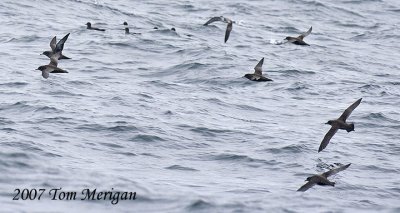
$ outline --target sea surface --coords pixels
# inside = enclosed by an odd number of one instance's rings
[[[251,0],[245,1],[177,0],[173,1],[157,0],[142,1],[118,0],[1,0],[0,8],[0,212],[400,212],[400,0]],[[106,200],[61,200],[52,200],[48,191],[59,188],[63,191],[80,193],[85,189],[101,191],[136,192],[136,200],[121,200],[115,205]],[[50,49],[49,42],[56,35],[58,40],[70,32],[63,54],[73,59],[59,61],[59,67],[70,72],[66,74],[52,74],[46,81],[35,68],[49,63],[49,59],[40,53]],[[347,120],[355,123],[355,132],[338,131],[326,149],[318,153],[319,144],[330,126],[323,123],[338,118],[345,109],[359,98],[364,99]],[[296,191],[308,176],[326,171],[335,166],[350,163],[349,169],[329,178],[337,183],[335,187],[316,186],[303,193]],[[244,74],[254,72],[254,66],[264,57],[263,71],[273,82],[253,82],[243,78]],[[40,200],[13,200],[17,189],[46,189]],[[228,43],[224,43],[226,23],[216,22],[208,26],[202,26],[210,17],[223,15],[235,21]],[[311,46],[299,46],[281,42],[287,36],[297,36],[311,27],[313,31],[305,40]],[[89,20],[94,27],[105,28],[105,32],[87,30],[85,25]],[[141,34],[124,35],[123,21],[128,21],[130,31]]]

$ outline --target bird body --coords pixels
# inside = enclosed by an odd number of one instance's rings
[[[229,38],[231,32],[233,28],[233,23],[235,23],[235,22],[228,18],[221,16],[217,17],[213,17],[204,24],[202,25],[205,26],[206,26],[214,22],[219,21],[227,23],[227,29],[226,27],[224,42],[226,43]]]
[[[306,179],[307,183],[300,187],[297,191],[301,191],[302,192],[306,191],[315,185],[323,185],[323,186],[327,185],[335,187],[335,182],[332,182],[328,180],[328,176],[329,177],[338,173],[339,172],[344,170],[348,168],[351,164],[347,164],[330,170],[321,174],[317,174],[309,177]]]
[[[91,23],[89,22],[86,23],[87,29],[92,30],[101,31],[105,31],[105,29],[95,28],[97,27],[92,27]]]
[[[51,51],[45,51],[41,54],[45,55],[50,58],[54,55],[56,54],[58,55],[58,56],[57,60],[64,59],[71,59],[71,58],[64,56],[62,53],[64,46],[64,45],[70,34],[69,32],[67,35],[65,35],[57,44],[56,37],[57,36],[54,36],[50,43]],[[56,53],[61,53],[59,54]]]
[[[304,38],[310,34],[311,34],[312,28],[311,26],[308,31],[304,33],[303,33],[297,37],[291,37],[289,36],[285,38],[286,41],[297,45],[305,45],[309,46],[310,45],[303,41]]]
[[[361,103],[362,99],[363,98],[360,98],[345,110],[341,116],[338,119],[334,120],[330,120],[325,124],[331,125],[330,129],[326,134],[323,139],[318,150],[318,152],[319,152],[326,148],[334,134],[340,129],[346,130],[348,132],[354,131],[354,123],[350,123],[346,122],[347,119],[355,108]]]
[[[252,81],[272,81],[272,79],[270,79],[262,75],[262,67],[264,60],[264,58],[262,58],[259,62],[254,68],[255,72],[250,74],[245,74],[244,77]]]

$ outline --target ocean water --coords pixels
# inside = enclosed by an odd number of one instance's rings
[[[38,0],[2,0],[0,4],[0,192],[1,212],[323,212],[400,212],[400,109],[400,0],[308,0],[238,1],[182,0],[172,1],[86,0],[50,1]],[[59,187],[63,191],[80,193],[85,189],[101,191],[136,192],[136,200],[121,200],[115,205],[109,200],[53,200],[48,192]],[[48,58],[39,53],[50,49],[49,43],[54,35],[59,39],[71,32],[62,52],[72,60],[59,60],[59,67],[67,70],[69,74],[51,74],[49,79],[43,79],[36,68],[49,62]],[[364,99],[348,120],[355,123],[355,132],[338,131],[324,151],[317,153],[321,140],[330,127],[324,122],[338,117],[348,106],[359,98]],[[330,178],[337,183],[335,187],[316,186],[304,193],[296,192],[310,174],[322,173],[335,165],[353,163],[348,169]],[[266,58],[262,70],[273,82],[250,82],[242,76],[250,72],[262,57]],[[226,24],[218,21],[207,27],[201,25],[211,17],[222,15],[236,21],[227,44],[223,42]],[[295,36],[307,30],[311,25],[314,31],[304,40],[311,46],[280,44],[285,36]],[[17,193],[16,189],[45,190],[41,199],[13,200]],[[84,24],[89,20],[95,27],[106,28],[105,32],[87,31]],[[124,35],[123,21],[129,22],[130,31],[142,34]]]

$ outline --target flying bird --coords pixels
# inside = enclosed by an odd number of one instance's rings
[[[285,38],[286,41],[297,45],[308,45],[309,47],[309,44],[305,43],[303,40],[304,38],[310,34],[312,30],[312,25],[307,32],[303,33],[297,37],[291,37],[289,36]]]
[[[331,139],[338,130],[338,129],[342,129],[347,131],[348,132],[354,131],[354,123],[348,123],[346,122],[347,118],[351,115],[352,111],[361,103],[362,99],[363,98],[360,98],[345,110],[341,116],[338,119],[334,120],[329,120],[326,124],[332,125],[331,126],[331,127],[324,137],[319,147],[318,152],[319,152],[326,148],[326,147]]]
[[[235,22],[228,18],[221,16],[217,17],[214,17],[209,20],[202,26],[206,26],[214,22],[219,21],[227,23],[227,26],[225,34],[225,40],[224,38],[225,44],[229,38],[231,32],[233,27],[233,23],[235,23]]]
[[[97,27],[92,27],[90,22],[88,22],[86,23],[87,29],[92,30],[101,31],[105,31],[105,29],[95,28]]]
[[[43,65],[37,68],[36,70],[38,70],[42,71],[42,74],[43,78],[47,79],[49,77],[49,73],[68,73],[68,72],[62,69],[57,67],[58,66],[58,62],[57,58],[59,58],[61,53],[59,51],[58,53],[53,55],[50,59],[50,63],[47,65]]]
[[[272,79],[270,79],[262,75],[262,67],[264,60],[264,58],[262,58],[259,62],[254,68],[255,72],[252,74],[245,74],[244,77],[252,81],[272,81]]]
[[[338,167],[339,168],[332,169],[324,173],[311,176],[306,179],[307,183],[300,187],[297,191],[305,192],[306,191],[315,185],[326,185],[335,186],[335,182],[332,182],[327,179],[330,176],[337,174],[337,173],[346,169],[351,165],[351,163],[346,165]]]
[[[57,44],[56,37],[57,36],[54,36],[50,43],[51,51],[45,51],[41,54],[45,55],[50,58],[54,55],[58,53],[61,53],[59,54],[59,58],[57,58],[57,60],[64,59],[71,59],[71,58],[64,56],[62,53],[64,46],[64,44],[68,38],[70,34],[69,32],[67,35],[65,35]]]

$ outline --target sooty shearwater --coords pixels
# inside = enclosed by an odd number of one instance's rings
[[[47,65],[43,65],[37,68],[36,70],[38,70],[42,71],[42,74],[43,78],[47,79],[49,77],[49,73],[68,73],[68,72],[62,69],[57,67],[58,66],[58,62],[57,58],[59,58],[61,53],[59,52],[55,54],[50,58],[50,63]]]
[[[306,179],[307,183],[300,187],[297,191],[305,192],[306,191],[315,185],[329,185],[334,187],[335,186],[335,182],[332,182],[327,179],[328,177],[336,174],[339,172],[344,170],[348,168],[351,164],[347,164],[334,169],[332,169],[324,173],[311,176]]]
[[[105,29],[95,28],[97,27],[92,27],[90,22],[88,22],[86,23],[87,29],[91,30],[104,31],[105,31]]]
[[[41,54],[45,55],[50,58],[57,53],[61,53],[60,54],[56,54],[60,57],[56,59],[58,60],[63,59],[71,59],[71,58],[64,56],[62,53],[64,46],[64,44],[68,38],[70,34],[69,32],[68,34],[63,37],[57,44],[56,41],[56,36],[54,36],[50,43],[51,51],[45,51]]]
[[[347,123],[346,120],[350,115],[355,108],[361,103],[362,99],[363,98],[360,98],[345,110],[341,116],[337,119],[335,120],[329,120],[326,124],[332,125],[331,126],[331,127],[324,137],[319,147],[318,152],[319,152],[326,148],[330,140],[336,132],[340,129],[346,130],[348,132],[354,131],[354,123]]]
[[[214,22],[219,21],[227,23],[227,27],[226,29],[224,42],[226,43],[229,38],[230,34],[232,30],[234,21],[231,20],[231,19],[221,16],[217,17],[214,17],[209,20],[202,26],[206,26]]]
[[[255,72],[252,74],[246,74],[243,76],[252,81],[272,81],[272,79],[266,78],[266,77],[262,75],[262,67],[264,60],[264,58],[263,57],[255,67],[254,66]]]
[[[307,32],[303,33],[297,37],[291,37],[289,36],[284,39],[288,41],[286,42],[288,42],[298,45],[305,45],[309,46],[309,44],[305,43],[303,40],[304,38],[310,34],[312,30],[312,25]]]

